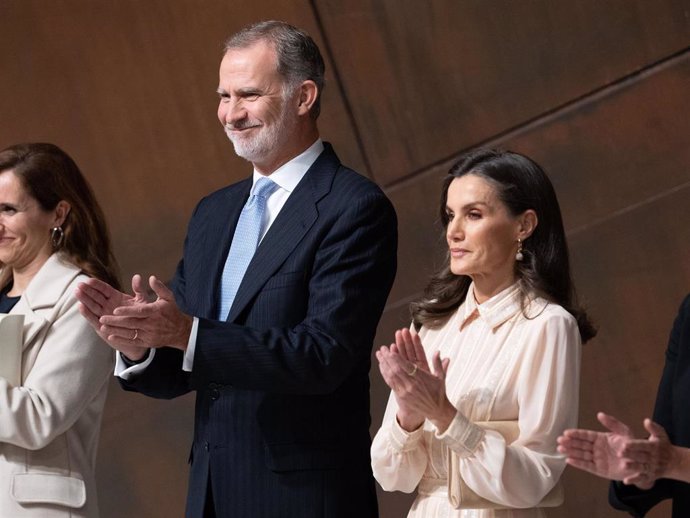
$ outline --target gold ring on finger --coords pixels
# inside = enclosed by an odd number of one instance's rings
[[[412,364],[412,368],[410,371],[406,371],[406,374],[411,377],[413,377],[415,376],[418,369],[418,365],[415,363]]]

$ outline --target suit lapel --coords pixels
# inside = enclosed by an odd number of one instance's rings
[[[236,295],[227,320],[233,322],[296,247],[318,219],[317,202],[330,191],[334,175],[340,164],[338,159],[329,144],[324,143],[325,149],[314,163],[294,190],[264,237],[250,263]]]

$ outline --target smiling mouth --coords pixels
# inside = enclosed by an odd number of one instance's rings
[[[259,125],[241,126],[237,126],[225,125],[225,129],[230,132],[237,133],[244,132],[242,131],[258,128],[261,126]]]

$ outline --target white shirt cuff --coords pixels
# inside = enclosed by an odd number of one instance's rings
[[[151,363],[155,355],[155,349],[149,349],[149,356],[145,361],[129,367],[123,361],[120,353],[116,351],[116,361],[114,373],[117,376],[125,380],[129,380],[132,376],[144,371],[147,366]]]
[[[187,348],[185,352],[182,366],[182,370],[187,372],[191,372],[193,368],[194,356],[196,345],[196,341],[197,337],[199,320],[198,317],[193,317],[193,323],[191,331],[188,342]]]

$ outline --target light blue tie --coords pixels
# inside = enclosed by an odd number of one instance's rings
[[[254,187],[254,191],[243,208],[236,227],[224,268],[221,280],[220,306],[218,318],[223,321],[227,319],[231,307],[241,282],[258,245],[262,231],[266,224],[265,217],[267,199],[278,186],[270,178],[263,177],[258,179]]]

